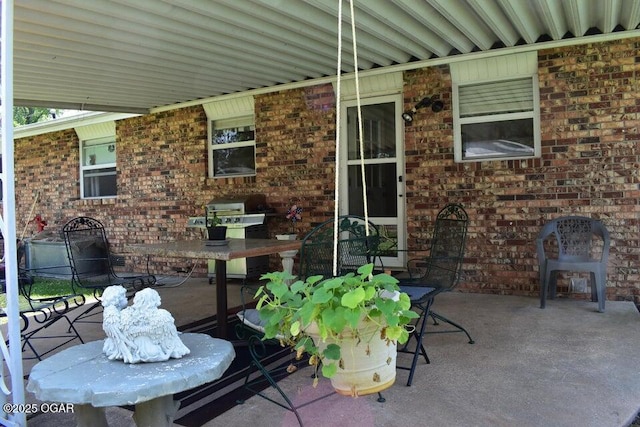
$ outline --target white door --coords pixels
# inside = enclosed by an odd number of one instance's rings
[[[368,214],[371,221],[378,226],[383,237],[381,244],[384,255],[382,259],[384,267],[401,267],[405,265],[404,253],[397,250],[405,247],[405,222],[404,181],[403,177],[404,165],[402,130],[402,95],[390,95],[361,100],[365,173]],[[342,102],[341,145],[340,196],[341,202],[339,208],[340,214],[364,215],[364,202],[361,167],[360,144],[358,140],[358,118],[356,100]]]

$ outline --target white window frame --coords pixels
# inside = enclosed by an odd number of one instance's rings
[[[540,110],[537,52],[524,52],[524,53],[490,56],[467,61],[456,62],[451,64],[453,108],[454,142],[454,161],[459,162],[472,162],[537,158],[541,156]],[[510,145],[514,146],[513,155],[506,155],[502,154],[494,156],[490,154],[465,159],[463,151],[462,129],[463,125],[479,123],[494,123],[521,119],[531,120],[532,126],[531,133],[533,137],[533,153],[517,152],[518,146],[518,141],[487,141],[487,145],[491,144],[495,147]],[[511,83],[525,79],[531,81],[531,94],[522,95],[521,101],[533,104],[531,110],[514,112],[519,105],[514,105],[513,112],[500,111],[500,106],[507,107],[505,103],[496,100],[496,109],[488,108],[486,114],[479,110],[474,116],[461,117],[460,104],[460,89],[494,83],[505,83],[504,87],[499,89],[512,90],[507,87]],[[518,102],[517,91],[521,89],[515,84],[513,89]],[[477,92],[478,101],[485,95]]]
[[[79,162],[80,166],[80,193],[82,199],[105,199],[117,197],[117,184],[116,187],[116,194],[112,195],[108,195],[85,197],[85,173],[91,171],[99,169],[114,168],[113,173],[109,172],[108,175],[113,175],[117,177],[117,162],[108,163],[104,163],[93,165],[84,165],[84,149],[89,145],[113,145],[114,153],[117,147],[115,136],[108,136],[106,137],[98,138],[87,140],[81,140],[80,143]]]
[[[208,127],[208,174],[210,178],[224,178],[250,176],[256,176],[256,156],[255,125],[255,120],[253,116],[238,117],[215,120],[209,120]],[[242,147],[253,147],[254,156],[253,161],[253,173],[247,173],[229,174],[221,175],[216,175],[214,169],[214,152],[218,150],[238,148]],[[235,142],[217,145],[213,143],[213,132],[217,130],[241,128],[242,127],[250,127],[254,132],[254,140]]]

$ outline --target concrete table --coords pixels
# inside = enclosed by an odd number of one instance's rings
[[[128,250],[139,254],[156,255],[154,256],[215,260],[216,282],[216,294],[217,336],[224,339],[228,338],[227,306],[227,291],[226,262],[233,259],[252,257],[280,253],[286,251],[299,250],[302,242],[298,240],[252,239],[235,239],[231,238],[226,246],[208,246],[206,240],[175,241],[162,243],[129,245]]]
[[[180,403],[173,401],[173,394],[193,388],[220,378],[236,357],[232,343],[203,334],[186,333],[179,336],[192,353],[180,359],[171,359],[165,362],[126,364],[121,361],[110,361],[102,353],[103,340],[91,342],[66,349],[36,364],[31,371],[27,387],[40,401],[73,403],[78,426],[87,427],[107,427],[104,407],[112,406],[135,405],[134,419],[137,426],[171,426]]]

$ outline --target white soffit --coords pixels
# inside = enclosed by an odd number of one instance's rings
[[[222,100],[202,104],[206,114],[209,120],[218,120],[248,116],[253,116],[255,107],[254,96],[243,96],[241,97],[235,97]]]
[[[369,97],[390,94],[401,93],[403,86],[403,72],[395,72],[362,77],[358,77],[358,86],[361,97]],[[341,98],[345,100],[356,99],[356,82],[354,77],[341,79]],[[336,83],[333,82],[334,92],[336,92]]]
[[[87,141],[102,138],[111,137],[115,137],[116,133],[116,128],[115,121],[109,121],[90,125],[77,127],[73,128],[81,141]]]
[[[452,63],[450,66],[452,81],[457,84],[463,84],[467,82],[475,82],[496,80],[507,78],[530,76],[537,74],[538,67],[537,54],[536,51],[522,53],[490,57]]]

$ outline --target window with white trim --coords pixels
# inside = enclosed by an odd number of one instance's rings
[[[455,161],[462,162],[490,160],[530,158],[540,156],[539,98],[538,94],[537,63],[534,56],[518,54],[467,62],[462,64],[452,65],[454,129],[454,147]]]
[[[236,176],[251,176],[256,174],[255,143],[255,129],[253,115],[244,117],[211,121],[209,144],[209,176],[214,178]]]
[[[80,181],[82,198],[100,198],[115,197],[117,193],[116,172],[116,146],[115,137],[107,137],[81,141],[80,147],[81,159],[81,179]]]

